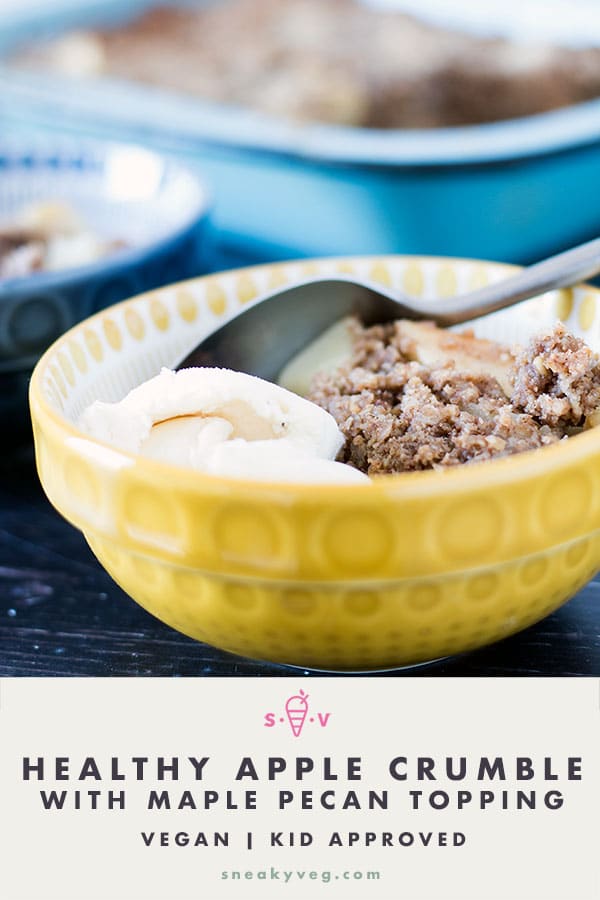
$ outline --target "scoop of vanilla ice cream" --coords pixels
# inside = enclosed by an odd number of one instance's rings
[[[202,459],[208,456],[214,447],[218,447],[229,439],[233,430],[233,425],[228,420],[215,416],[206,417],[199,415],[192,416],[179,416],[153,425],[150,432],[140,445],[140,452],[144,455],[158,460],[196,468],[202,468]]]
[[[301,453],[285,438],[277,440],[256,441],[248,442],[238,439],[228,441],[215,448],[205,457],[203,468],[210,474],[226,476],[238,475],[249,479],[311,483],[360,483],[369,482],[367,476],[350,466],[325,458],[316,457]]]
[[[368,477],[349,466],[334,461],[344,439],[333,417],[320,407],[278,386],[247,374],[217,368],[192,368],[174,372],[164,368],[160,374],[137,387],[118,403],[94,402],[81,416],[79,424],[90,435],[122,449],[174,464],[191,467],[215,475],[273,481],[311,482],[368,482]]]

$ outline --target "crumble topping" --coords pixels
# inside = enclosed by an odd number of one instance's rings
[[[550,333],[535,338],[516,356],[510,348],[466,334],[449,333],[430,324],[401,321],[365,328],[357,321],[353,321],[351,358],[335,370],[314,375],[308,397],[332,414],[346,439],[338,458],[371,475],[441,467],[484,460],[542,447],[560,440],[584,426],[600,405],[600,358],[559,323]]]
[[[478,123],[530,115],[600,96],[600,50],[594,47],[562,48],[544,42],[518,43],[499,38],[486,38],[435,26],[393,9],[377,9],[355,0],[230,0],[181,8],[165,5],[149,10],[117,29],[70,33],[46,45],[38,42],[17,56],[16,65],[43,67],[74,77],[112,76],[156,85],[223,103],[246,106],[299,121],[317,121],[376,128],[424,128]]]
[[[577,426],[600,406],[600,383],[598,358],[584,342],[568,333],[562,325],[558,325],[552,333],[535,338],[518,357],[516,363],[513,397],[513,403],[535,418],[552,426]]]

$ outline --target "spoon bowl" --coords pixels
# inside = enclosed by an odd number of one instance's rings
[[[261,295],[221,327],[207,336],[189,353],[174,366],[177,370],[194,366],[224,367],[251,374],[274,381],[288,361],[335,322],[349,315],[356,315],[366,326],[399,318],[428,319],[440,325],[453,325],[472,320],[555,289],[571,286],[600,272],[600,239],[596,239],[528,267],[501,281],[463,295],[440,301],[422,300],[350,275],[315,277]]]
[[[208,366],[229,368],[258,376],[267,380],[275,380],[288,360],[338,320],[350,315],[355,315],[366,324],[389,321],[402,315],[405,308],[391,291],[387,293],[366,281],[360,281],[352,277],[333,276],[309,279],[284,289],[265,294],[199,343],[175,368],[179,369],[194,366]],[[411,313],[407,305],[405,316]]]

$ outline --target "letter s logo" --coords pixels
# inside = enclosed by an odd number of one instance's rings
[[[264,717],[264,727],[273,727],[275,724],[275,717],[274,713],[267,713]]]

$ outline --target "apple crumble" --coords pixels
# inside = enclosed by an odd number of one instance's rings
[[[346,439],[338,458],[371,475],[443,467],[518,453],[552,444],[593,423],[595,411],[600,407],[600,358],[581,340],[568,333],[562,324],[531,341],[519,352],[468,333],[447,332],[429,323],[402,320],[366,328],[355,319],[345,323],[350,339],[350,356],[334,369],[320,371],[312,377],[308,397],[332,414]]]
[[[38,65],[76,77],[109,75],[168,88],[218,102],[251,107],[292,119],[379,128],[451,126],[521,117],[600,96],[600,50],[592,47],[576,49],[479,37],[427,24],[398,11],[370,8],[357,0],[229,0],[190,8],[156,7],[118,29],[72,32],[46,46],[36,45],[21,55],[17,64]]]
[[[69,205],[50,201],[27,208],[0,227],[0,280],[26,276],[39,271],[52,271],[89,264],[126,246],[124,241],[103,239],[93,233],[83,224]]]

